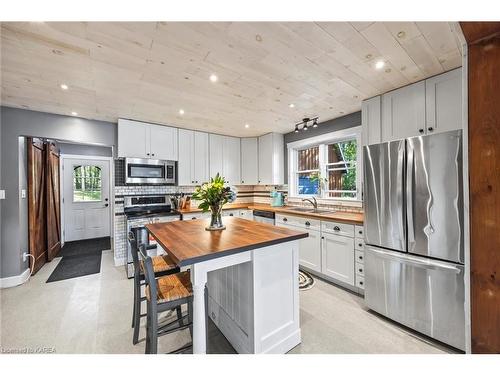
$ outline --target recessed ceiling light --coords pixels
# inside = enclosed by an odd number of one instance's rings
[[[251,126],[249,124],[245,124],[245,128],[249,129],[248,128]]]
[[[380,60],[376,62],[375,67],[377,69],[382,69],[384,67],[385,63],[384,61]]]
[[[180,115],[184,115],[185,111],[182,109],[180,109],[179,112]]]
[[[217,75],[213,74],[211,74],[209,78],[211,82],[215,82],[214,83],[218,81],[218,79]]]
[[[294,108],[296,106],[292,103],[290,103],[289,106],[290,108]]]
[[[69,86],[68,88],[68,85],[64,84],[62,84],[61,83],[60,88],[64,90],[68,90]]]
[[[72,116],[76,116],[79,114],[77,112],[73,111],[71,113]]]
[[[397,33],[397,37],[400,38],[404,38],[406,34],[404,31],[401,31]]]

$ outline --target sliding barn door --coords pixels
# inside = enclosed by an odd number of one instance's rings
[[[27,138],[28,147],[28,193],[29,237],[29,252],[35,258],[34,268],[32,264],[33,260],[30,256],[30,267],[33,267],[33,273],[37,272],[47,260],[46,221],[46,196],[45,169],[46,161],[44,144],[42,140],[35,138]]]
[[[48,260],[50,261],[57,255],[61,248],[61,242],[60,207],[60,187],[59,158],[59,154],[55,144],[49,141],[46,145],[46,157],[47,161],[46,166],[47,169],[46,174],[47,181],[46,182],[46,202],[47,242]]]

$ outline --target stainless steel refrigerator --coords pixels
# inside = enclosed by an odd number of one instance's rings
[[[461,130],[416,137],[363,147],[365,222],[365,301],[369,308],[411,328],[457,348],[465,350],[464,267],[463,222],[462,137]]]

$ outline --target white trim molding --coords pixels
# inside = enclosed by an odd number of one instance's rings
[[[30,269],[28,268],[20,274],[15,276],[8,277],[0,279],[0,288],[8,288],[17,286],[23,284],[29,279],[30,273]]]

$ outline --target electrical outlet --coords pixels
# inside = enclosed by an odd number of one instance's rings
[[[1,200],[5,199],[5,190],[0,190],[0,198]]]
[[[23,262],[26,262],[28,258],[28,254],[29,253],[25,252],[23,254]]]
[[[26,189],[22,189],[21,192],[21,198],[24,199],[26,198]]]

